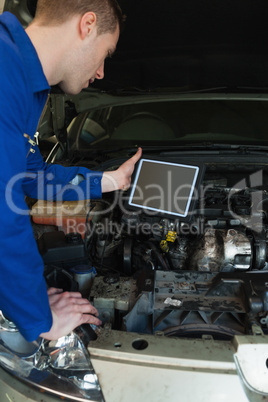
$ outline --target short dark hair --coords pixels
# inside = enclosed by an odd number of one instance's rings
[[[118,24],[121,31],[126,16],[123,16],[122,11],[117,1],[118,0],[43,0],[38,0],[36,11],[35,18],[39,20],[42,25],[58,25],[74,15],[81,15],[81,16],[90,11],[95,13],[97,17],[97,34],[114,33]]]

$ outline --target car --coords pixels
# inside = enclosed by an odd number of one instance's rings
[[[84,325],[56,341],[26,342],[12,322],[0,314],[0,394],[3,400],[52,402],[61,400],[118,402],[123,401],[268,401],[268,150],[268,50],[266,42],[268,6],[265,1],[252,2],[239,0],[226,2],[170,0],[166,2],[147,0],[120,0],[120,4],[128,18],[115,55],[107,63],[104,79],[75,96],[63,94],[58,88],[53,88],[37,137],[40,149],[47,162],[86,167],[94,171],[115,170],[141,147],[142,156],[136,167],[129,190],[104,194],[102,199],[66,202],[28,200],[35,238],[44,262],[44,274],[48,285],[81,292],[99,311],[103,326]],[[13,12],[26,27],[34,16],[36,1],[6,0],[4,10]]]

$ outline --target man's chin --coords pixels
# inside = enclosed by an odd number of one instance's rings
[[[65,85],[63,84],[65,83],[60,83],[62,84],[59,84],[60,89],[66,94],[69,95],[76,95],[80,93],[84,88],[88,88],[89,83],[87,83],[87,86],[79,87],[77,87],[77,88]]]
[[[90,81],[87,81],[83,87],[83,89],[85,89],[89,87],[90,83]]]

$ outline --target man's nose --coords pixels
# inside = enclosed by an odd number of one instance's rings
[[[96,77],[94,78],[99,79],[103,79],[104,77],[104,62],[98,69],[96,73]]]

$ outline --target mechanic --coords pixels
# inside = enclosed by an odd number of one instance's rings
[[[45,164],[38,149],[32,145],[40,117],[52,85],[58,84],[63,91],[69,94],[77,94],[95,80],[104,78],[104,59],[115,51],[123,18],[116,0],[38,0],[35,18],[25,31],[15,16],[7,11],[0,16],[0,53],[1,57],[0,70],[0,133],[1,137],[0,158],[0,190],[2,195],[0,201],[1,220],[0,307],[4,315],[14,322],[26,340],[33,341],[40,336],[53,341],[67,334],[76,327],[85,323],[100,325],[97,310],[78,292],[66,292],[53,288],[47,289],[43,273],[43,261],[38,251],[25,201],[26,196],[54,200],[77,200],[82,191],[84,199],[101,198],[101,193],[129,187],[134,166],[141,155],[141,149],[131,158],[114,171],[108,172],[94,172],[82,167],[67,167]]]

